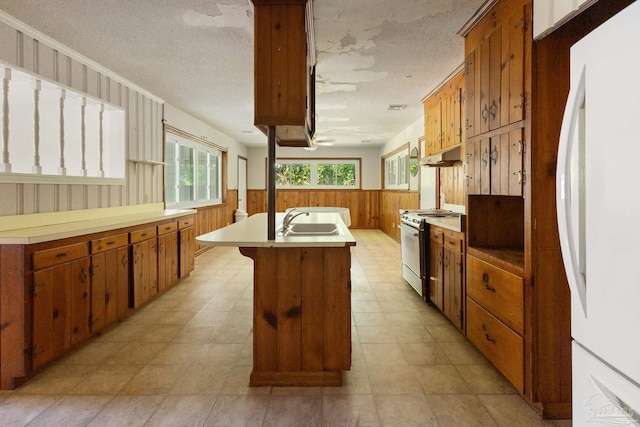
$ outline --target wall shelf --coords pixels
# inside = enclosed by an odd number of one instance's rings
[[[146,164],[158,166],[164,166],[166,162],[151,160],[133,159],[129,159],[130,162],[132,162],[137,165],[138,164]]]

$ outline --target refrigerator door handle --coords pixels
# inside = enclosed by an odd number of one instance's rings
[[[587,316],[586,297],[586,284],[584,276],[581,272],[579,254],[580,249],[578,246],[586,243],[582,239],[576,245],[576,240],[578,236],[574,236],[575,225],[579,227],[580,215],[572,201],[572,197],[578,197],[578,188],[572,188],[571,169],[572,153],[580,148],[576,146],[574,137],[578,123],[580,112],[585,99],[585,68],[583,65],[578,84],[573,84],[569,93],[564,113],[560,135],[558,152],[556,178],[556,197],[558,224],[560,241],[567,277],[571,292],[579,298],[584,316]],[[572,189],[576,194],[572,194]]]

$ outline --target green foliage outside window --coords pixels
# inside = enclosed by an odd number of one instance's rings
[[[318,185],[347,186],[352,186],[356,184],[356,177],[355,175],[356,171],[355,164],[318,164],[317,167],[318,181]]]
[[[311,171],[310,164],[276,164],[276,185],[293,186],[304,186],[310,184],[310,173]]]

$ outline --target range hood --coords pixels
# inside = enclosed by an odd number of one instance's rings
[[[448,167],[456,165],[461,163],[461,145],[456,146],[452,147],[436,152],[424,157],[420,161],[420,165],[428,167]]]

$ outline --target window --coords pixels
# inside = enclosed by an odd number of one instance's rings
[[[123,109],[30,73],[0,64],[0,118],[0,148],[5,154],[0,162],[0,182],[69,183],[93,183],[124,184],[125,172],[125,113]]]
[[[384,161],[384,183],[385,189],[409,189],[409,162],[408,145],[406,145],[383,157]]]
[[[360,159],[277,159],[275,167],[276,171],[276,186],[279,188],[288,188],[343,189],[360,188]]]
[[[174,134],[170,132],[165,132],[166,147],[165,164],[165,193],[167,207],[192,207],[202,205],[217,204],[222,202],[221,176],[222,170],[221,165],[222,151],[213,146]]]

